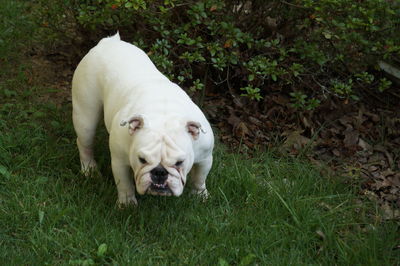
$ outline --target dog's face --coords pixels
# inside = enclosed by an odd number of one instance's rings
[[[144,126],[144,120],[139,116],[135,116],[129,120],[129,131],[133,139],[130,149],[129,156],[130,163],[134,173],[134,177],[137,193],[142,194],[163,195],[168,196],[172,195],[176,196],[180,196],[186,183],[186,177],[193,165],[193,142],[198,136],[200,129],[200,125],[195,122],[179,122],[177,121],[170,123],[160,131]]]

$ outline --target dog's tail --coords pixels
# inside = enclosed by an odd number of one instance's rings
[[[118,30],[117,33],[115,35],[101,39],[98,44],[105,42],[112,41],[119,41],[121,40]]]
[[[119,31],[117,31],[117,33],[115,35],[108,37],[108,39],[113,40],[119,40],[117,41],[121,40],[119,33]]]

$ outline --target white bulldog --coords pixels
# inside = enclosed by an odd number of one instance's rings
[[[139,194],[167,195],[181,196],[187,180],[187,175],[190,170],[192,191],[207,197],[206,178],[212,165],[212,152],[214,144],[214,136],[209,123],[202,112],[182,89],[159,72],[146,54],[134,45],[121,41],[118,33],[114,36],[102,39],[80,62],[73,76],[72,87],[73,121],[76,133],[82,171],[87,174],[97,166],[93,156],[93,144],[96,127],[103,111],[105,124],[109,134],[109,144],[111,155],[111,165],[118,192],[118,200],[120,204],[136,204],[135,187]],[[130,168],[134,170],[133,181]]]

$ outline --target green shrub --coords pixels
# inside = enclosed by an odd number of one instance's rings
[[[395,1],[371,0],[352,2],[345,0],[298,0],[294,1],[230,0],[70,0],[59,1],[55,4],[49,0],[40,0],[42,7],[39,16],[43,23],[54,32],[65,32],[69,21],[73,20],[84,31],[113,32],[119,29],[135,43],[147,52],[158,67],[172,79],[184,87],[196,91],[211,87],[215,90],[228,90],[257,101],[261,100],[272,88],[288,94],[292,97],[294,107],[308,110],[313,109],[328,97],[337,97],[359,101],[362,90],[368,89],[380,92],[390,87],[390,82],[382,79],[376,69],[376,61],[380,59],[400,58],[400,37],[399,33],[400,18],[399,5]]]

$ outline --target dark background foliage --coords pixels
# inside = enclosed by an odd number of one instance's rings
[[[377,67],[379,60],[399,62],[399,27],[400,17],[399,4],[395,1],[373,0],[359,1],[333,0],[314,1],[308,0],[287,1],[235,0],[164,0],[90,0],[82,1],[68,0],[52,2],[41,0],[43,9],[38,10],[40,22],[51,30],[52,34],[59,32],[63,40],[67,39],[84,43],[93,42],[107,34],[112,34],[119,30],[125,39],[135,43],[147,52],[158,67],[172,79],[188,90],[232,96],[240,95],[259,102],[272,91],[278,91],[290,96],[293,107],[303,110],[313,110],[323,102],[332,98],[356,101],[363,100],[391,88],[392,82],[381,73]]]

